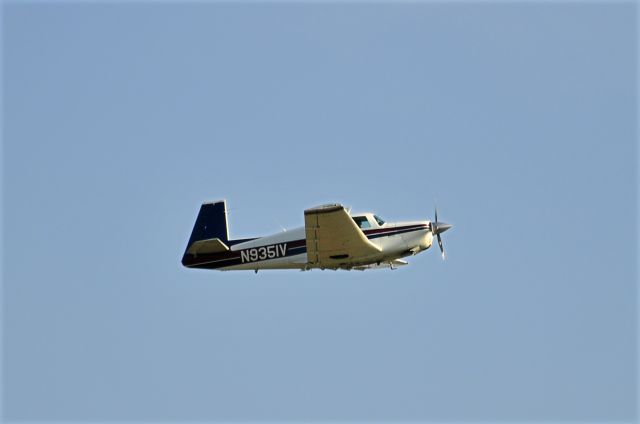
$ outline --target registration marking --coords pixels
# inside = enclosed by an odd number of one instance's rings
[[[285,256],[286,249],[287,243],[278,244],[253,248],[241,250],[241,259],[242,263],[254,262],[268,259],[272,259]]]

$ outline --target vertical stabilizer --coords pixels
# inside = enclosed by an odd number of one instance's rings
[[[226,201],[224,200],[202,204],[190,237],[186,250],[195,242],[205,240],[217,238],[225,243],[228,242],[228,229]]]

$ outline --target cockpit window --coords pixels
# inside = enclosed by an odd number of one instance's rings
[[[361,229],[370,228],[371,226],[366,216],[355,216],[357,217],[352,217],[352,218]]]
[[[376,215],[374,215],[374,217],[376,221],[380,226],[384,225],[385,221]]]

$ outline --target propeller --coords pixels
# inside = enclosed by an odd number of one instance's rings
[[[433,234],[437,236],[438,244],[442,255],[442,259],[445,260],[445,252],[443,246],[442,240],[440,234],[450,229],[453,225],[446,223],[438,221],[438,214],[437,207],[435,207],[434,221],[431,224],[431,229]]]

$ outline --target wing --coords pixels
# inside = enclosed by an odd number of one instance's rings
[[[371,243],[349,215],[343,206],[338,204],[332,204],[305,210],[305,224],[307,255],[309,264],[329,267],[366,262],[366,258],[375,256],[382,251],[379,247]]]

